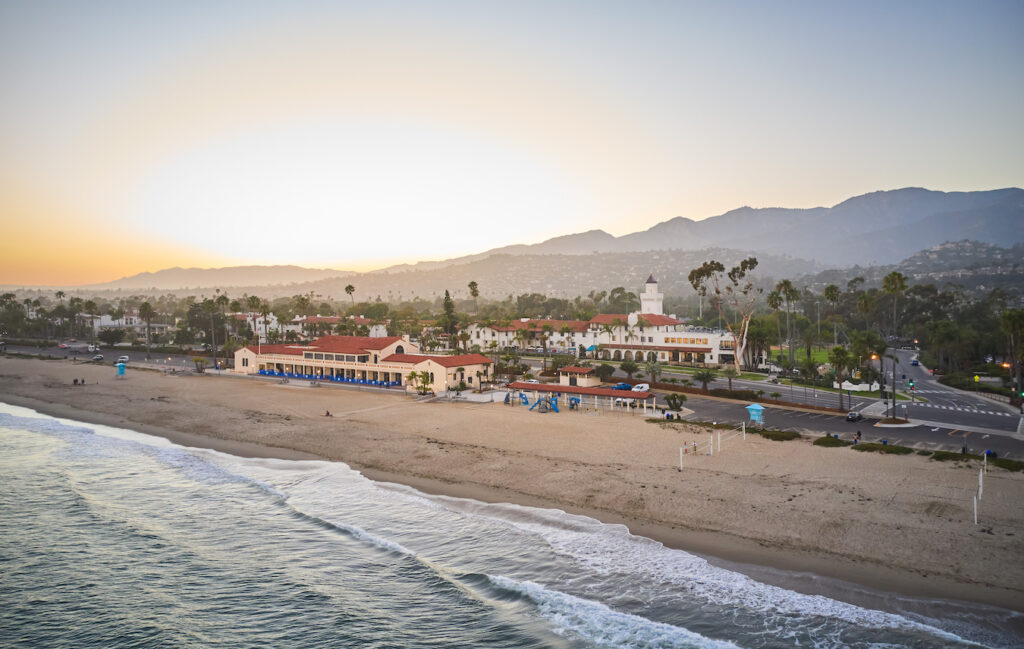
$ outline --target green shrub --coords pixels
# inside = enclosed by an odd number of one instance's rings
[[[1007,470],[1017,472],[1024,471],[1024,462],[1002,458],[989,459],[989,463],[1004,469]]]
[[[884,445],[880,443],[865,443],[852,446],[854,450],[863,451],[878,452],[888,454],[904,455],[913,453],[915,450],[908,447],[893,445]]]
[[[918,449],[917,454],[923,456],[930,456],[934,453],[933,452],[929,450],[919,450]]]
[[[712,396],[750,401],[755,401],[757,398],[757,394],[752,390],[734,390],[730,392],[728,389],[720,388],[714,388],[709,391]]]
[[[981,455],[970,454],[966,454],[944,451],[935,451],[931,457],[931,459],[939,461],[977,460],[981,459]]]
[[[772,441],[786,441],[798,439],[802,436],[796,431],[763,430],[765,431],[757,431],[761,436]]]
[[[830,447],[840,447],[851,446],[852,442],[843,440],[830,436],[824,436],[816,439],[813,444],[817,446]]]

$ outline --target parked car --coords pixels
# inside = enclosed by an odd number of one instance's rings
[[[128,363],[130,360],[129,356],[125,355],[121,355],[123,356],[119,356],[116,362],[117,364],[124,363]]]
[[[93,362],[94,361],[102,361],[105,357],[101,354],[97,354],[92,357]]]
[[[614,401],[615,405],[619,406],[626,405],[632,407],[636,407],[636,400],[631,398],[615,398]]]
[[[623,383],[618,383],[613,386],[612,385],[612,389],[617,390],[632,390],[632,384],[621,382]]]
[[[540,382],[539,380],[535,379],[529,379],[523,382],[533,384],[539,384]]]
[[[919,360],[918,359],[914,359],[911,361],[911,365],[914,366],[919,366],[920,364]]]
[[[634,392],[645,392],[650,391],[650,385],[645,383],[640,383],[632,386],[631,390]]]
[[[859,412],[855,411],[850,411],[846,417],[846,421],[851,422],[856,422],[860,421],[864,419],[863,415]]]

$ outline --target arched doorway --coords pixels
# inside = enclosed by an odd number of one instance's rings
[[[619,350],[615,350],[613,356],[613,360],[621,360],[621,354]]]
[[[623,356],[624,360],[628,360],[631,361],[633,360],[633,353],[630,351],[626,351]]]

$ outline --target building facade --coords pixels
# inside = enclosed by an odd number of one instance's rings
[[[491,360],[479,354],[445,356],[420,354],[418,345],[405,337],[323,336],[309,343],[266,345],[250,345],[236,351],[233,373],[344,383],[413,389],[423,388],[436,393],[464,385],[468,389],[474,389],[491,381]]]

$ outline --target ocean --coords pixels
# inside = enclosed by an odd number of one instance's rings
[[[184,448],[138,432],[48,417],[24,408],[0,404],[0,646],[7,648],[157,647],[378,648],[504,647],[529,648],[896,647],[1021,646],[1020,616],[1005,610],[962,602],[908,598],[847,586],[859,605],[764,583],[720,563],[630,534],[626,528],[559,511],[428,495],[400,485],[373,482],[342,463],[239,458],[214,451]]]

